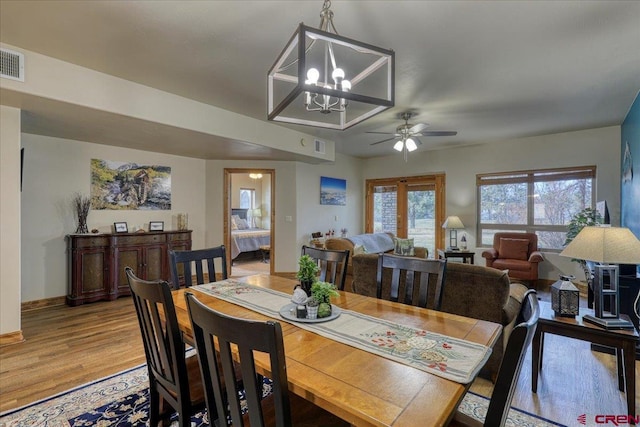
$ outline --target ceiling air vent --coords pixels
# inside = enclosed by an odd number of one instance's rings
[[[0,50],[0,77],[24,82],[24,55],[21,53],[9,50],[4,48]]]
[[[325,154],[325,142],[321,140],[317,139],[315,139],[315,152],[321,154]]]

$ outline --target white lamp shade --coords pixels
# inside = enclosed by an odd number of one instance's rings
[[[442,226],[442,228],[447,229],[463,229],[464,227],[463,223],[462,222],[458,216],[449,216],[445,221]]]
[[[406,146],[408,151],[411,152],[417,149],[417,146],[414,140],[410,138],[408,138],[405,142]]]
[[[582,229],[578,234],[560,254],[562,256],[578,259],[603,263],[626,264],[640,264],[640,242],[628,228],[620,227],[603,227],[589,226]]]
[[[402,140],[400,140],[396,142],[393,148],[398,151],[401,152],[403,150],[404,144]]]

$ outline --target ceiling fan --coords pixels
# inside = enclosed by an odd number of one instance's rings
[[[406,122],[397,127],[395,133],[385,132],[365,132],[367,133],[389,135],[393,135],[392,137],[370,144],[375,145],[394,140],[397,140],[393,148],[398,151],[403,152],[406,160],[407,152],[411,152],[417,149],[417,144],[423,144],[418,137],[423,136],[452,136],[457,135],[457,131],[433,131],[425,130],[430,126],[426,123],[410,124],[409,121],[417,113],[410,111],[399,113],[399,117]]]

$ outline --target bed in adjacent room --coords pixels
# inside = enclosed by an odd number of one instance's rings
[[[270,246],[270,230],[266,229],[251,227],[250,221],[247,217],[247,213],[248,209],[232,209],[231,226],[231,259],[237,258],[240,253],[259,251],[261,246]]]

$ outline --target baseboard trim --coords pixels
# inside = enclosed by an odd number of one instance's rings
[[[0,335],[0,347],[4,347],[4,346],[16,344],[25,341],[24,337],[21,330],[5,334]]]
[[[38,300],[30,301],[25,302],[21,303],[21,308],[22,312],[39,309],[56,306],[65,305],[66,301],[66,296],[59,296],[61,297],[56,297]]]

